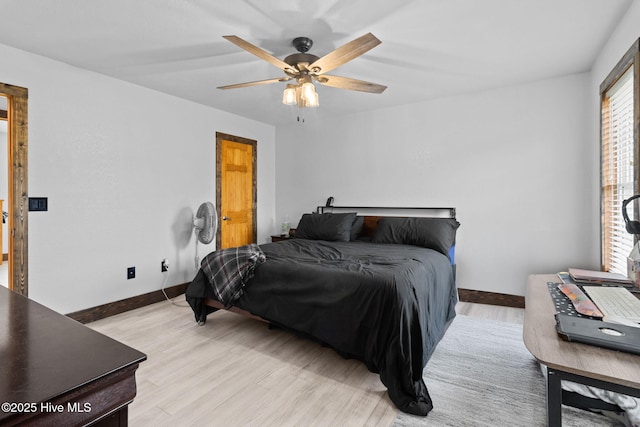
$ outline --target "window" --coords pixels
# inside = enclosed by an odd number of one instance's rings
[[[640,72],[639,53],[639,42],[635,43],[600,86],[601,102],[601,215],[602,245],[602,266],[604,271],[627,274],[627,258],[633,247],[635,237],[626,231],[621,209],[622,201],[638,193],[638,137],[635,127],[640,123],[638,77]],[[627,206],[630,219],[636,219],[637,203],[632,203]]]

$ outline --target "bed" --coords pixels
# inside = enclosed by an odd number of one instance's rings
[[[362,208],[341,208],[348,212],[319,208],[317,213],[303,215],[293,237],[279,242],[251,246],[262,257],[244,278],[232,301],[220,297],[204,257],[200,271],[186,289],[186,297],[198,322],[203,324],[209,314],[219,309],[225,309],[249,316],[308,335],[328,345],[344,357],[360,359],[371,372],[378,373],[393,403],[404,412],[424,416],[434,407],[422,377],[423,369],[454,317],[457,300],[454,254],[456,231],[459,225],[453,208],[393,208],[394,215],[361,215]],[[447,212],[447,217],[403,216],[416,211],[422,216],[427,212]],[[214,252],[206,257],[219,255],[228,250]]]

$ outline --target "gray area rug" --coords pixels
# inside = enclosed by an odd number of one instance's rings
[[[395,419],[394,426],[454,426],[458,427],[503,426],[546,426],[545,381],[537,363],[524,346],[521,325],[479,319],[458,315],[441,341],[424,371],[423,376],[435,408],[425,417],[418,417],[402,413]],[[562,418],[563,426],[588,427],[619,426],[624,425],[604,416],[563,406]]]

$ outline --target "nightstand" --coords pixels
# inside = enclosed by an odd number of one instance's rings
[[[290,239],[290,238],[292,238],[287,235],[271,235],[271,241],[273,242],[277,242]]]

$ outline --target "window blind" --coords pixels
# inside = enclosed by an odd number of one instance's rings
[[[602,152],[602,222],[603,266],[605,271],[627,274],[627,258],[634,245],[634,236],[626,232],[621,207],[623,200],[634,195],[635,167],[634,114],[634,77],[633,66],[630,66],[618,80],[607,90],[603,93],[601,110],[602,124],[601,128]],[[630,218],[636,218],[633,203],[627,206]]]

